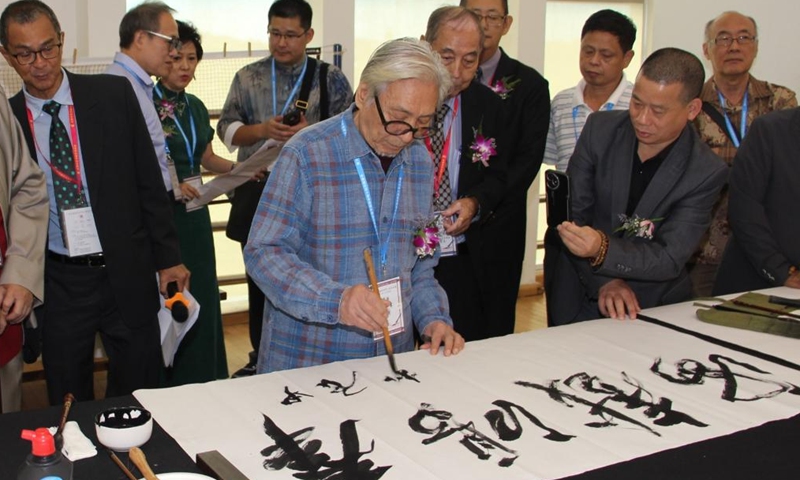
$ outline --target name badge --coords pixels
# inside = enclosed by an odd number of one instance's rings
[[[203,183],[201,175],[197,175],[185,179],[184,182],[191,186],[200,193]],[[189,212],[197,210],[203,207],[205,205],[195,205],[191,207],[187,203],[186,207],[186,211]]]
[[[457,245],[455,237],[450,235],[445,232],[444,219],[440,212],[436,212],[435,223],[439,240],[439,245],[442,257],[457,256]]]
[[[174,162],[168,153],[166,156],[167,167],[169,175],[173,193],[176,201],[181,201],[183,198],[182,192],[180,188],[180,181],[176,169]]]
[[[404,331],[405,327],[401,287],[401,282],[399,277],[395,277],[378,283],[381,299],[390,301],[388,323],[388,328],[390,336]],[[383,339],[383,332],[373,332],[374,341],[378,341]]]
[[[91,207],[79,207],[81,208],[66,209],[61,211],[61,224],[64,243],[68,251],[68,255],[72,257],[93,254],[102,252],[102,249]]]

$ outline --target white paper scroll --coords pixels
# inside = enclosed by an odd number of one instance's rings
[[[455,478],[548,479],[563,477],[790,417],[800,412],[800,397],[783,391],[789,383],[800,386],[800,372],[783,367],[642,321],[601,320],[472,343],[456,358],[432,357],[425,351],[397,355],[397,364],[411,378],[386,380],[391,374],[387,359],[383,357],[169,389],[137,391],[135,396],[192,458],[199,452],[217,449],[249,478],[288,478],[309,468],[330,472],[356,461],[373,469],[389,467],[380,479],[451,479]],[[701,382],[680,382],[677,364],[692,370],[701,365],[712,371],[727,366],[737,376],[737,401],[723,399],[724,379],[708,377]],[[297,462],[266,472],[265,461],[274,468],[281,467],[281,455],[287,455],[265,431],[265,415],[273,433],[280,431],[301,449],[330,457],[315,457],[316,468]],[[672,405],[652,419],[645,412],[647,405],[663,405],[660,399],[669,399]],[[642,403],[630,408],[609,398],[614,391]],[[757,373],[732,361],[747,363],[768,373]],[[680,312],[690,323],[693,310],[690,305]],[[658,424],[670,418],[674,425]],[[358,445],[353,444],[353,431],[357,434]],[[351,439],[345,449],[342,438]],[[756,396],[770,397],[750,402]]]

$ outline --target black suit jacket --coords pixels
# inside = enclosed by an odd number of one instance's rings
[[[596,312],[596,301],[601,287],[614,278],[624,279],[635,293],[641,307],[646,308],[688,300],[691,295],[691,285],[685,265],[710,223],[712,207],[727,178],[727,165],[701,141],[692,127],[687,125],[651,181],[634,211],[640,218],[657,220],[653,240],[613,233],[623,222],[618,216],[626,212],[637,140],[627,110],[591,113],[566,171],[570,175],[572,213],[576,224],[590,226],[606,233],[609,238],[608,252],[604,262],[596,269],[590,268],[588,260],[572,256],[565,247],[553,250],[551,242],[546,243],[545,277],[548,297],[548,321],[552,326],[592,318],[590,311]]]
[[[106,262],[107,274],[125,323],[132,328],[154,320],[159,307],[156,271],[181,264],[177,232],[174,225],[170,201],[165,189],[153,146],[136,97],[127,78],[106,75],[78,75],[67,72],[73,100],[80,144],[92,210]],[[37,152],[27,118],[24,94],[20,92],[9,100],[15,115],[22,126],[30,151]]]
[[[508,56],[501,50],[501,56],[494,77],[495,81],[506,79],[510,82],[519,81],[503,101],[507,113],[506,125],[513,148],[508,158],[508,182],[507,192],[503,204],[512,201],[525,201],[529,188],[539,171],[544,154],[549,126],[550,102],[548,82],[534,69]]]
[[[730,179],[729,220],[732,230],[732,235],[723,257],[714,290],[715,295],[784,285],[790,266],[800,267],[800,223],[797,218],[800,195],[800,108],[771,112],[754,120],[734,159]]]
[[[472,224],[466,232],[466,238],[472,255],[476,261],[480,257],[482,223],[492,217],[494,211],[505,195],[507,184],[508,155],[511,151],[505,130],[505,110],[499,97],[484,85],[473,82],[461,94],[461,131],[462,139],[458,185],[458,198],[475,197],[480,206],[480,219]],[[480,128],[483,137],[495,139],[497,154],[488,160],[489,166],[485,167],[482,163],[472,161],[473,152],[470,148],[475,141],[476,131]]]

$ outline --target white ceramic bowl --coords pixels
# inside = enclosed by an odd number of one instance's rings
[[[117,452],[126,452],[131,448],[141,446],[150,439],[153,426],[151,413],[142,407],[116,407],[98,413],[95,417],[95,429],[99,442],[105,446]]]

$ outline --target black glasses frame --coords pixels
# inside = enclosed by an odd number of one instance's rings
[[[10,55],[15,58],[18,64],[22,66],[30,65],[35,63],[37,55],[41,56],[44,60],[49,60],[59,57],[63,43],[57,43],[42,48],[38,50],[29,50],[21,53],[11,54]],[[30,55],[30,61],[19,58],[21,57],[26,58]]]
[[[395,120],[387,121],[382,110],[378,96],[377,94],[374,97],[377,110],[384,129],[388,134],[396,136],[401,136],[410,132],[414,138],[419,139],[427,138],[434,134],[438,130],[436,126],[422,127],[416,128],[404,121]]]

